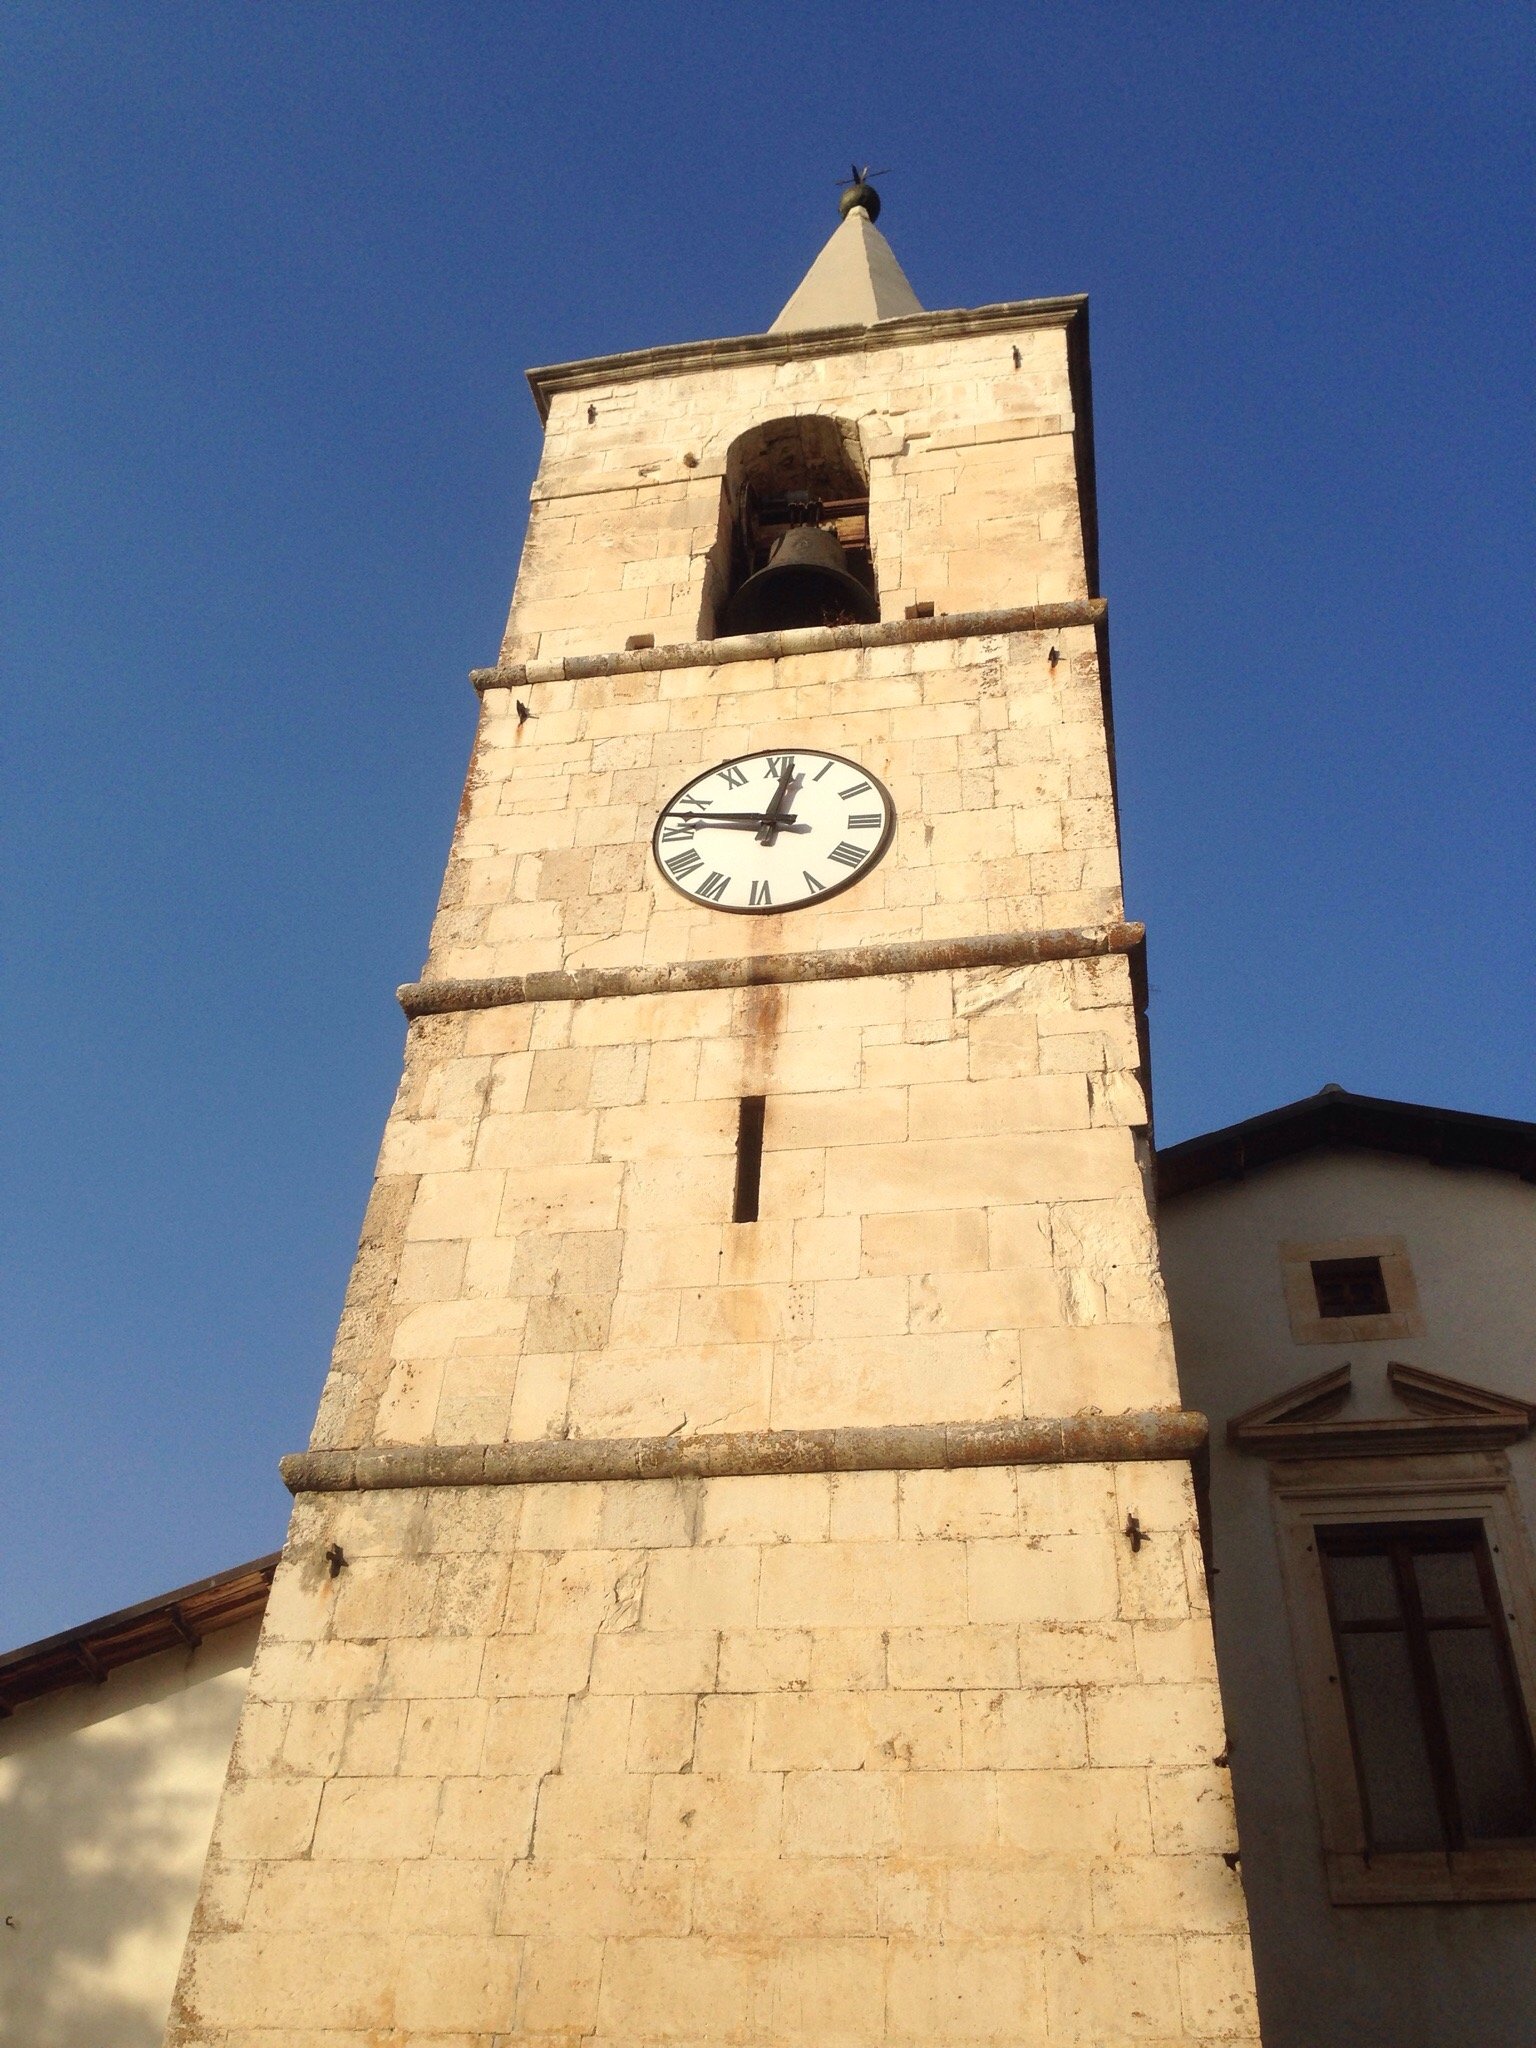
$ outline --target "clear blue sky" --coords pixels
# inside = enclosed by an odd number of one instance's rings
[[[1512,3],[808,6],[416,4],[11,4],[5,23],[6,338],[6,1368],[0,1644],[19,1642],[277,1546],[287,1510],[274,1462],[308,1435],[403,1038],[391,990],[419,968],[473,725],[466,669],[495,655],[539,442],[525,365],[765,327],[833,226],[838,174],[852,156],[889,166],[883,222],[923,303],[936,308],[1082,290],[1091,293],[1104,581],[1111,608],[1129,910],[1149,923],[1158,1122],[1165,1143],[1339,1082],[1361,1091],[1532,1118],[1530,872],[1532,13]]]

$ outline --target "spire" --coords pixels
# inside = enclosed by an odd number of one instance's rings
[[[878,194],[855,165],[853,182],[840,196],[842,221],[768,331],[781,333],[857,324],[865,325],[924,311],[888,243],[873,224],[881,208]]]

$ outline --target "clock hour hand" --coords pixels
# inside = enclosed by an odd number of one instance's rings
[[[783,816],[785,804],[789,796],[794,779],[795,762],[792,755],[786,760],[777,788],[763,817],[757,836],[760,844],[771,847],[774,843],[781,823],[793,822]]]

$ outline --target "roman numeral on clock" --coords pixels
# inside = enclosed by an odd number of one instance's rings
[[[850,867],[858,867],[864,860],[868,850],[844,840],[827,855],[828,860]]]
[[[824,886],[818,879],[807,871],[802,871],[804,880],[807,886],[808,893],[812,895],[823,892]]]
[[[718,772],[730,788],[744,787],[747,780],[746,772],[734,764],[726,764]]]
[[[878,829],[883,821],[880,813],[870,813],[850,814],[847,821],[847,829],[852,830]]]
[[[868,792],[872,788],[872,784],[867,780],[862,780],[849,787],[840,791],[841,797],[846,800]]]
[[[673,820],[666,823],[663,828],[662,837],[664,844],[680,841],[692,842],[695,826]]]
[[[691,847],[666,858],[665,866],[674,877],[681,880],[703,864],[702,859],[698,852]]]
[[[765,881],[751,881],[750,886],[750,906],[765,905],[771,905],[772,901],[769,884]]]
[[[769,755],[767,759],[767,779],[778,781],[786,771],[792,772],[794,763],[794,755],[781,756]]]
[[[731,880],[730,876],[719,871],[712,871],[702,883],[696,886],[696,894],[701,898],[711,901],[718,901],[723,895]]]

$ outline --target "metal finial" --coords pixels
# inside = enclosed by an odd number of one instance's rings
[[[842,191],[839,203],[840,214],[844,219],[854,207],[861,207],[872,222],[877,218],[881,207],[880,197],[874,187],[868,182],[872,174],[868,164],[861,168],[856,162],[851,165],[852,183]],[[886,171],[877,171],[872,175],[886,175]]]

